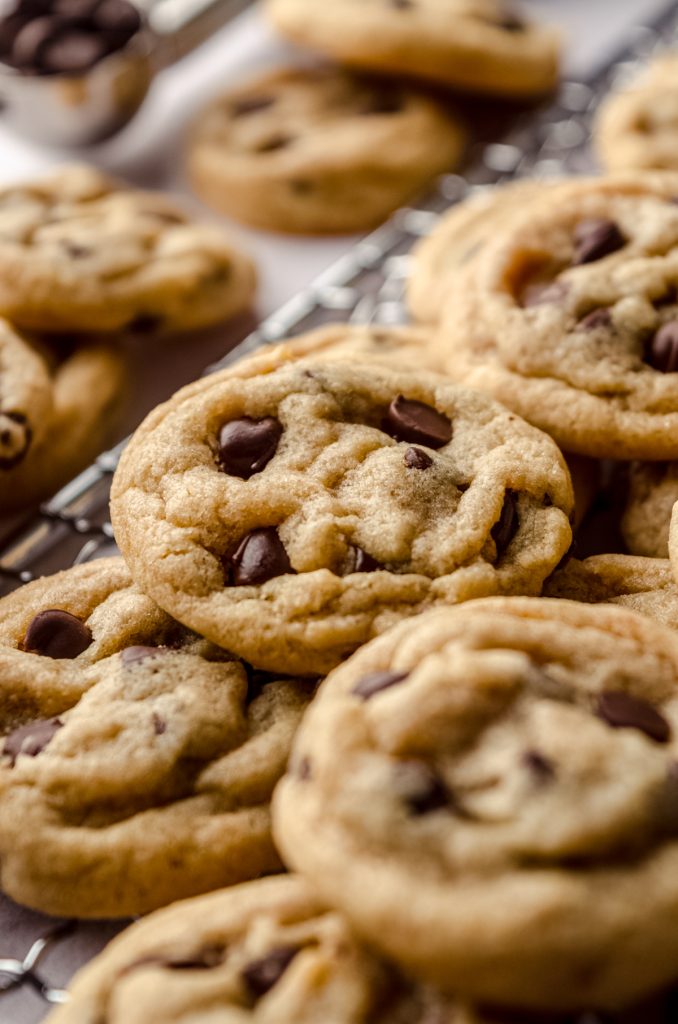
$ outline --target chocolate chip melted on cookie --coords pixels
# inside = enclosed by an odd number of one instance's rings
[[[45,749],[59,729],[63,727],[63,723],[58,717],[45,720],[37,721],[16,729],[5,738],[2,750],[2,754],[9,757],[11,768],[15,765],[18,757],[22,755],[36,757]]]
[[[74,659],[92,643],[92,633],[88,626],[75,616],[68,612],[60,609],[48,609],[37,614],[30,623],[23,640],[23,650],[32,653],[56,659]]]

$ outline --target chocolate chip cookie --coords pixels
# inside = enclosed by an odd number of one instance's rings
[[[340,914],[324,907],[301,878],[291,875],[249,883],[179,903],[133,925],[75,978],[69,1002],[49,1017],[50,1024],[96,1024],[105,1019],[110,1024],[206,1024],[210,1021],[269,1021],[273,1024],[483,1024],[486,1018],[429,989],[410,984],[358,940]]]
[[[139,586],[180,621],[262,669],[320,675],[393,622],[428,607],[499,592],[536,592],[570,545],[571,483],[562,457],[551,440],[500,406],[437,375],[341,362],[297,361],[274,369],[254,360],[233,367],[179,393],[144,422],[123,455],[113,483],[111,510],[116,538]]]
[[[666,558],[668,553],[669,526],[673,507],[678,498],[678,462],[635,462],[630,464],[625,475],[626,496],[620,525],[623,539],[631,553],[656,558]]]
[[[613,93],[602,103],[594,128],[594,144],[601,163],[610,170],[657,169],[678,170],[678,53],[666,53],[655,58],[639,77],[623,90]]]
[[[678,635],[648,618],[621,607],[511,596],[477,601],[407,620],[359,651],[325,680],[296,737],[288,775],[280,782],[273,800],[274,833],[286,863],[305,874],[321,897],[340,909],[363,936],[418,976],[467,998],[554,1011],[622,1007],[676,979],[678,950],[678,792],[675,765],[678,742]]]
[[[46,376],[50,386],[51,404],[42,412],[38,403],[32,406],[24,421],[17,420],[18,413],[9,416],[8,446],[17,450],[4,467],[0,460],[0,513],[24,508],[50,496],[92,462],[116,436],[124,407],[128,373],[126,361],[122,354],[111,346],[94,345],[59,355],[53,350],[42,348],[41,374]],[[0,429],[0,446],[6,435]],[[4,376],[0,369],[0,390]]]
[[[330,4],[320,4],[315,0],[268,0],[266,10],[275,27],[293,40],[349,65],[376,71],[410,75],[468,91],[502,96],[525,97],[546,92],[556,84],[558,70],[559,36],[553,30],[528,23],[502,0],[335,0]]]
[[[19,902],[51,914],[79,917],[118,917],[142,913],[175,900],[280,869],[280,862],[271,841],[269,799],[287,761],[293,734],[312,693],[312,684],[257,674],[177,624],[134,587],[122,559],[104,559],[29,584],[0,602],[0,880],[4,891]]]
[[[667,558],[648,558],[639,556],[619,554],[602,554],[582,560],[572,559],[547,580],[544,589],[544,596],[567,599],[588,603],[610,603],[619,604],[645,614],[672,628],[678,628],[678,585],[674,578],[670,562]]]
[[[47,429],[47,420],[52,411],[52,384],[46,363],[39,354],[8,322],[0,320],[0,482],[4,481],[5,475],[26,459],[35,441],[44,435]],[[0,484],[0,504],[7,489]]]
[[[247,308],[253,296],[254,270],[248,259],[236,252],[221,231],[190,219],[170,198],[130,188],[87,166],[68,167],[34,183],[9,186],[0,190],[0,314],[22,327],[50,333],[138,331],[164,333],[208,326]]]
[[[447,356],[446,371],[457,380],[487,392],[548,433],[566,450],[596,457],[659,460],[678,456],[678,247],[678,174],[650,172],[646,174],[582,180],[552,202],[537,203],[505,225],[485,247],[481,258],[450,280],[438,342]]]
[[[439,103],[407,86],[374,82],[339,69],[321,68],[279,69],[248,85],[229,92],[212,102],[195,120],[188,146],[188,171],[195,190],[210,206],[239,220],[266,229],[314,234],[365,230],[378,224],[435,176],[456,166],[464,145],[464,132],[458,119],[445,111]]]

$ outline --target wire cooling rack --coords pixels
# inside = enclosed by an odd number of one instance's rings
[[[408,268],[408,255],[414,243],[432,229],[441,213],[471,192],[517,177],[530,176],[541,178],[568,173],[585,173],[595,168],[589,147],[591,121],[602,95],[631,76],[658,49],[678,42],[678,3],[673,3],[654,23],[636,26],[623,52],[591,80],[563,82],[553,103],[520,116],[502,140],[474,146],[463,175],[445,175],[419,204],[398,211],[384,226],[373,232],[223,358],[204,372],[213,372],[260,347],[332,321],[396,324],[407,321],[403,298]],[[52,1005],[67,999],[64,987],[73,972],[94,955],[124,924],[120,922],[60,922],[20,908],[0,895],[0,1024],[37,1024]],[[0,550],[0,596],[38,576],[117,552],[107,511],[110,485],[124,442],[106,453],[44,505],[29,524],[23,526]],[[586,1015],[579,1024],[600,1024],[598,1016]]]

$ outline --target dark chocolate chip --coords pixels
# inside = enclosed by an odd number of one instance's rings
[[[103,0],[95,4],[93,20],[97,28],[104,30],[107,38],[117,46],[123,45],[141,26],[141,17],[135,5],[125,0]]]
[[[418,816],[424,815],[445,808],[449,808],[451,803],[450,796],[442,780],[429,766],[420,761],[401,761],[394,770],[394,787],[397,794],[407,807],[411,814]]]
[[[56,659],[73,659],[87,649],[92,642],[92,634],[88,626],[69,612],[59,609],[50,609],[38,613],[29,624],[22,645],[24,651]]]
[[[152,720],[154,732],[157,735],[161,735],[165,733],[167,728],[167,723],[158,714],[154,712],[152,716]]]
[[[237,118],[270,108],[275,102],[275,97],[265,95],[256,97],[244,97],[238,100],[232,101],[230,105],[230,112],[232,117]]]
[[[663,373],[671,373],[678,372],[678,321],[674,320],[665,324],[656,332],[649,345],[646,356],[646,361],[656,370]]]
[[[587,331],[591,331],[601,327],[609,328],[612,324],[612,318],[609,309],[602,307],[593,310],[577,322],[577,328]]]
[[[50,6],[50,13],[54,15],[58,15],[62,18],[73,19],[80,21],[89,21],[91,18],[100,0],[53,0]]]
[[[14,13],[5,17],[0,20],[0,56],[5,60],[11,57],[11,53],[16,37],[21,29],[26,25],[32,15],[25,13]]]
[[[84,72],[103,58],[109,50],[106,39],[92,32],[73,29],[58,33],[40,49],[40,62],[41,70],[50,73],[73,74]]]
[[[53,737],[63,724],[57,717],[34,722],[16,729],[5,738],[2,753],[10,758],[10,763],[13,768],[20,754],[34,757],[40,754],[47,746]]]
[[[520,525],[517,504],[517,494],[509,489],[505,494],[504,501],[499,519],[492,528],[491,532],[497,551],[497,558],[502,556],[515,536]]]
[[[433,459],[427,453],[420,449],[411,447],[407,449],[404,455],[404,463],[406,467],[419,470],[425,470],[429,468],[433,465]]]
[[[256,1000],[262,997],[275,986],[300,950],[298,946],[285,946],[272,949],[267,955],[251,962],[242,971],[242,978],[250,996]]]
[[[375,695],[403,681],[408,678],[409,672],[378,671],[369,674],[363,677],[356,683],[351,692],[364,700],[368,700]]]
[[[667,743],[671,736],[671,727],[662,714],[647,701],[622,691],[604,691],[598,696],[597,715],[613,728],[632,728],[640,731],[658,743]]]
[[[555,768],[552,762],[537,750],[527,750],[522,757],[523,763],[540,782],[544,782],[552,779],[555,775]]]
[[[31,445],[33,433],[27,421],[27,417],[22,413],[16,412],[0,412],[0,469],[10,469],[19,464],[25,457]]]
[[[374,572],[384,567],[375,559],[361,548],[357,546],[353,546],[351,551],[352,557],[352,564],[350,572]]]
[[[245,417],[225,423],[220,429],[218,456],[221,467],[227,474],[244,479],[248,479],[255,474],[261,472],[275,455],[283,430],[279,421],[273,417],[267,417],[257,420]]]
[[[230,560],[232,586],[260,585],[273,578],[283,575],[294,573],[284,546],[274,526],[253,530],[243,538]]]
[[[424,444],[437,450],[450,442],[452,435],[452,425],[448,417],[428,404],[415,400],[406,399],[403,395],[399,395],[391,402],[384,423],[384,430],[398,441]]]
[[[549,304],[556,304],[562,301],[568,293],[569,288],[566,282],[554,281],[549,282],[534,282],[527,285],[524,290],[521,296],[521,305],[525,308],[531,308],[537,306]]]
[[[274,152],[288,147],[293,140],[290,135],[277,134],[270,137],[259,144],[255,148],[256,153],[264,154]]]
[[[120,656],[122,663],[125,667],[130,667],[146,660],[150,658],[154,658],[166,651],[166,648],[162,646],[138,645],[134,645],[126,648],[121,651]]]
[[[45,16],[34,18],[28,22],[18,32],[15,36],[11,52],[11,61],[15,66],[28,68],[40,66],[42,48],[53,40],[63,23],[57,17]]]
[[[607,219],[588,219],[582,221],[576,226],[574,234],[575,249],[573,260],[573,265],[581,265],[596,261],[617,251],[623,247],[627,241],[615,222]]]

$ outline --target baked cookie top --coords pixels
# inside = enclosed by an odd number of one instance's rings
[[[262,669],[321,675],[373,635],[399,619],[436,603],[449,603],[494,592],[536,592],[570,545],[571,483],[561,455],[551,440],[482,395],[460,388],[437,375],[340,362],[297,361],[266,372],[255,358],[189,387],[150,415],[125,450],[113,483],[111,511],[116,538],[139,585],[179,620]]]
[[[558,196],[558,202],[535,204],[504,227],[467,271],[451,278],[438,341],[447,355],[446,371],[457,380],[486,391],[553,436],[564,449],[598,457],[665,459],[678,455],[678,204],[678,175],[658,172],[642,175],[583,180]]]
[[[108,1024],[207,1024],[211,1021],[293,1024],[484,1024],[486,1018],[431,990],[408,983],[357,939],[341,915],[322,906],[301,877],[291,875],[256,881],[176,904],[130,927],[74,979],[70,1001],[49,1017],[50,1024],[96,1024],[105,1018]]]
[[[51,413],[53,404],[52,385],[47,365],[38,352],[7,322],[0,319],[0,492],[7,473],[19,465],[27,457],[33,443],[47,432],[47,421]]]
[[[608,603],[619,604],[645,614],[671,628],[678,628],[678,585],[675,581],[669,559],[665,558],[617,554],[604,554],[589,557],[583,560],[572,559],[547,580],[544,589],[544,596],[567,599],[587,603]]]
[[[331,4],[319,4],[314,0],[268,0],[266,10],[274,25],[290,38],[347,64],[363,68],[415,76],[474,92],[511,96],[528,96],[545,92],[555,85],[558,71],[559,37],[555,31],[528,23],[501,0],[336,0]]]
[[[255,275],[250,260],[235,251],[224,232],[192,220],[173,200],[158,193],[143,192],[108,178],[92,167],[70,166],[31,184],[7,186],[0,190],[0,314],[22,327],[53,333],[76,331],[92,332],[133,331],[172,332],[207,326],[246,308],[252,299]]]
[[[670,52],[654,58],[639,76],[622,90],[610,94],[602,103],[595,123],[593,139],[595,148],[602,164],[610,170],[617,171],[640,169],[665,169],[678,171],[678,53]]]
[[[273,346],[267,351],[258,350],[253,358],[267,360],[270,366],[295,359],[308,359],[372,364],[394,370],[408,370],[442,372],[443,360],[433,330],[415,325],[399,326],[389,326],[378,324],[331,323]]]
[[[407,85],[375,81],[334,67],[281,68],[217,98],[193,120],[187,148],[188,173],[198,194],[216,209],[253,225],[283,231],[316,233],[364,230],[376,225],[439,173],[455,168],[464,147],[465,132],[458,118],[431,97]]]
[[[624,608],[512,596],[474,601],[403,622],[362,649],[326,679],[297,736],[289,769],[273,797],[274,831],[285,862],[305,874],[323,899],[342,910],[359,932],[418,976],[473,999],[551,1010],[625,1005],[675,978],[678,858],[675,763],[678,740],[678,638],[674,632]]]
[[[17,901],[51,914],[80,917],[119,917],[142,913],[177,899],[279,869],[280,863],[270,838],[269,798],[286,762],[294,732],[311,695],[313,686],[251,672],[224,652],[181,627],[134,587],[122,559],[103,559],[31,583],[0,601],[0,874],[3,890]]]

